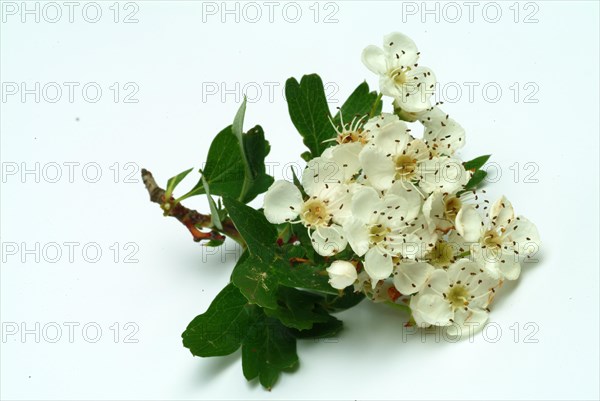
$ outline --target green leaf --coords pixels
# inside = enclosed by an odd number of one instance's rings
[[[244,177],[238,198],[240,201],[244,201],[248,192],[253,184],[254,178],[251,172],[249,163],[247,150],[245,148],[245,139],[243,136],[243,125],[246,109],[246,98],[244,95],[244,99],[234,119],[232,126],[232,131],[238,140],[238,144],[240,147],[240,152],[244,168]],[[264,163],[264,157],[263,159],[263,165]]]
[[[299,84],[295,78],[291,78],[287,80],[285,90],[289,113],[292,121],[296,128],[303,138],[305,144],[311,152],[313,158],[319,156],[333,142],[323,142],[327,140],[335,137],[336,133],[330,122],[331,117],[322,81],[320,77],[315,74],[303,76]]]
[[[249,328],[243,341],[242,352],[242,361],[243,373],[248,381],[258,377],[261,385],[269,390],[274,386],[281,372],[295,367],[298,363],[298,357],[296,351],[296,340],[289,330],[276,319],[265,316],[260,309],[256,308],[253,324]]]
[[[277,236],[277,232],[276,227],[267,221],[263,213],[232,198],[228,197],[223,197],[223,203],[235,225],[238,231],[245,241],[251,254],[257,254],[265,248],[269,248],[276,244]]]
[[[487,175],[487,172],[483,170],[476,170],[473,174],[471,178],[465,186],[465,190],[470,190],[475,188],[479,186],[480,183],[484,180]]]
[[[245,203],[249,202],[261,193],[265,192],[273,182],[273,177],[266,174],[265,159],[270,150],[270,145],[265,139],[263,129],[259,126],[254,127],[246,134],[241,134],[243,146],[240,146],[239,135],[235,134],[233,124],[220,132],[213,140],[209,149],[206,165],[203,171],[207,182],[213,195],[224,196],[240,199]],[[192,190],[183,196],[179,200],[206,193],[201,179]],[[236,115],[236,120],[243,118]],[[235,124],[241,124],[238,120]]]
[[[240,147],[237,139],[232,130],[232,126],[228,126],[219,133],[213,140],[210,146],[205,167],[203,170],[203,176],[206,180],[213,195],[224,196],[239,197],[245,176],[244,164]],[[201,179],[192,190],[180,198],[180,200],[196,195],[205,194],[204,186]]]
[[[240,107],[236,113],[232,126],[232,132],[236,135],[241,145],[242,141],[243,129],[243,124],[245,116],[247,101],[246,96],[244,96],[244,99]]]
[[[271,263],[268,261],[264,261],[257,256],[250,254],[247,258],[239,260],[234,269],[231,278],[233,282],[250,303],[256,304],[264,308],[275,309],[278,307],[277,298],[277,292],[279,285],[276,275],[272,273]]]
[[[276,243],[277,235],[276,227],[268,222],[262,213],[232,198],[223,198],[224,205],[238,231],[248,246],[248,257],[240,258],[232,273],[232,280],[249,301],[263,307],[273,309],[277,308],[277,302],[276,295],[279,281],[272,271],[272,266],[277,264],[273,248]]]
[[[233,353],[240,347],[245,333],[250,323],[250,318],[247,300],[234,285],[230,283],[219,293],[210,305],[206,312],[194,318],[182,335],[184,347],[189,348],[193,355],[202,357],[221,356]]]
[[[320,310],[317,310],[318,304],[322,299],[321,296],[292,288],[283,287],[279,287],[278,296],[278,307],[275,309],[263,309],[268,316],[277,318],[283,324],[288,327],[300,330],[304,330],[312,328],[315,323],[324,323],[328,321],[328,314],[324,313]]]
[[[296,264],[290,263],[290,258],[283,248],[277,245],[277,227],[268,222],[261,211],[256,210],[234,199],[227,197],[223,199],[225,207],[238,231],[248,246],[248,257],[237,262],[232,274],[232,280],[249,301],[265,308],[274,309],[278,308],[277,297],[277,292],[280,285],[317,291],[327,293],[338,293],[328,283],[328,278],[324,265],[304,264]]]
[[[343,328],[343,322],[333,316],[329,315],[325,315],[326,317],[326,321],[321,323],[315,323],[312,328],[305,330],[290,329],[291,333],[298,339],[309,339],[328,338],[335,337]]]
[[[341,127],[342,123],[349,125],[355,117],[359,118],[367,116],[370,114],[377,100],[378,96],[377,92],[374,91],[370,92],[368,84],[365,81],[356,88],[342,106],[334,118],[334,122],[336,125]],[[375,114],[381,114],[382,104],[383,103],[379,102],[375,110]]]
[[[243,202],[247,203],[254,199],[257,195],[263,193],[273,184],[274,180],[272,176],[266,174],[265,159],[270,151],[270,146],[269,142],[265,140],[264,132],[261,126],[257,125],[246,133],[243,137],[245,154],[247,158],[248,168],[250,173],[251,181]]]
[[[308,263],[292,264],[280,257],[279,261],[272,270],[276,273],[280,284],[285,286],[317,291],[322,293],[331,294],[336,294],[337,290],[332,287],[328,282],[329,278],[325,269],[329,265],[316,265]]]
[[[339,293],[335,295],[327,295],[322,303],[326,310],[331,311],[340,311],[348,309],[355,306],[361,302],[365,297],[364,293],[360,292],[354,292],[353,287],[347,287],[344,291]]]
[[[191,168],[173,177],[168,180],[166,189],[165,194],[165,199],[167,200],[171,198],[173,192],[176,187],[193,169],[194,168]]]
[[[221,230],[223,229],[220,217],[219,211],[210,193],[209,186],[203,174],[201,178],[206,195],[208,200],[209,206],[211,213],[211,219],[212,223],[217,229]]]
[[[244,376],[249,380],[258,377],[261,384],[267,389],[271,389],[277,380],[280,373],[297,365],[296,340],[292,332],[277,320],[266,316],[261,309],[249,304],[247,300],[234,285],[230,283],[218,294],[204,314],[200,315],[193,320],[182,335],[184,346],[190,349],[191,353],[196,356],[207,357],[229,355],[242,347],[242,363]]]
[[[463,163],[465,169],[468,170],[477,170],[481,168],[489,159],[492,155],[485,155],[476,158],[467,162]]]

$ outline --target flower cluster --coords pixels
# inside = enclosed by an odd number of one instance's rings
[[[482,326],[487,319],[488,307],[503,280],[515,280],[520,276],[521,260],[539,247],[539,236],[536,227],[524,217],[517,217],[510,202],[504,196],[491,204],[479,193],[467,189],[473,174],[455,153],[465,145],[465,130],[430,100],[435,86],[435,76],[430,69],[418,65],[419,53],[413,40],[396,32],[384,37],[383,49],[371,45],[364,50],[362,58],[365,65],[380,76],[380,93],[393,99],[394,112],[356,118],[337,128],[337,143],[324,151],[322,155],[309,161],[298,185],[285,181],[276,181],[264,196],[264,212],[268,221],[275,224],[298,223],[306,227],[316,252],[333,260],[327,270],[331,286],[339,290],[353,285],[356,291],[362,291],[376,301],[405,302],[410,306],[415,323],[421,326],[447,326],[449,333],[465,325]],[[349,247],[352,253],[344,252],[344,259],[337,258]]]

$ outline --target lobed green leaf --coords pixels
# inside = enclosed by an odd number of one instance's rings
[[[336,132],[331,124],[331,117],[326,97],[322,80],[317,74],[310,74],[302,77],[300,83],[294,78],[290,78],[286,81],[285,92],[290,116],[292,121],[296,128],[303,138],[305,144],[310,151],[312,158],[319,156],[332,142],[324,142],[329,139],[335,138]]]

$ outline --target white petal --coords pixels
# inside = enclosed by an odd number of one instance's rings
[[[407,126],[403,121],[398,120],[396,121],[371,130],[370,136],[367,136],[371,145],[376,147],[387,154],[391,153],[394,155],[401,153],[406,147],[411,138],[409,134],[409,130]]]
[[[389,75],[381,75],[379,81],[380,91],[383,95],[388,96],[394,98],[394,99],[399,99],[403,94],[403,85],[398,85],[396,81]],[[396,107],[401,107],[401,102],[398,100],[398,103],[399,104],[394,103]]]
[[[505,250],[504,249],[499,253],[494,253],[488,252],[488,249],[482,249],[480,247],[472,252],[473,257],[492,278],[497,279],[502,279],[515,280],[520,276],[521,268],[518,256],[511,251]]]
[[[332,256],[344,250],[347,244],[347,240],[344,235],[342,228],[336,225],[332,225],[328,227],[318,227],[311,235],[312,243],[313,247],[318,254],[322,256]]]
[[[499,263],[499,255],[490,253],[487,248],[482,248],[480,244],[479,243],[471,245],[471,259],[479,264],[484,271],[491,277],[496,280],[502,279],[502,275],[497,267],[497,263]]]
[[[364,223],[369,223],[373,218],[371,217],[381,211],[383,205],[377,191],[373,188],[364,186],[356,190],[352,197],[352,214],[355,219]]]
[[[391,256],[382,254],[378,248],[372,248],[366,253],[364,265],[365,271],[371,276],[373,288],[374,288],[378,281],[388,278],[391,274],[393,270],[393,264]]]
[[[422,289],[430,275],[433,271],[434,267],[427,263],[422,262],[402,261],[396,267],[393,280],[396,288],[401,294],[407,295],[416,293]]]
[[[447,270],[450,282],[454,284],[461,284],[467,288],[470,298],[468,299],[470,308],[486,308],[494,295],[492,289],[498,287],[499,281],[487,273],[485,269],[477,262],[470,259],[463,258],[452,264]]]
[[[471,175],[466,172],[462,163],[459,159],[448,157],[435,157],[418,164],[418,168],[421,179],[419,186],[429,193],[438,190],[448,193],[452,193],[457,191],[467,183]]]
[[[541,244],[539,233],[536,226],[529,220],[522,216],[520,216],[512,222],[507,228],[506,236],[508,241],[516,243],[515,247],[521,256],[529,255],[537,252]]]
[[[508,280],[516,280],[520,276],[521,268],[520,262],[517,255],[512,252],[503,250],[500,260],[496,263],[496,267],[499,271],[502,277]]]
[[[429,326],[429,324],[424,321],[418,309],[417,308],[418,302],[419,304],[420,298],[425,294],[420,292],[410,298],[410,302],[409,304],[411,311],[412,318],[415,320],[416,325],[420,328],[424,328]]]
[[[369,240],[369,229],[367,225],[361,221],[357,220],[353,220],[348,224],[344,226],[344,230],[349,244],[354,252],[359,256],[363,256],[369,249],[370,245]]]
[[[378,149],[364,148],[359,156],[364,172],[372,186],[378,190],[385,190],[391,187],[395,176],[395,163],[389,158],[385,156],[387,155]]]
[[[319,198],[326,202],[328,214],[332,216],[333,222],[342,226],[353,219],[351,207],[352,203],[352,195],[347,185],[341,185],[337,185],[331,186],[321,191]]]
[[[362,148],[362,143],[354,142],[352,143],[342,144],[327,149],[332,149],[330,157],[333,162],[342,172],[344,181],[347,182],[360,170],[360,162],[358,156]]]
[[[362,53],[362,61],[367,68],[376,74],[380,75],[384,75],[387,70],[386,56],[383,50],[373,45],[370,45],[364,49]]]
[[[463,339],[469,338],[473,334],[481,330],[485,325],[488,319],[488,314],[486,311],[479,309],[469,309],[466,311],[463,309],[457,309],[454,314],[454,323],[446,328],[446,333],[454,337],[460,337]]]
[[[490,218],[495,227],[507,227],[514,219],[514,210],[512,205],[505,196],[503,196],[493,203],[490,209]]]
[[[397,115],[390,113],[383,113],[378,116],[373,117],[367,121],[363,127],[365,132],[369,133],[370,131],[374,131],[389,124],[394,123],[400,121],[399,117]]]
[[[437,294],[440,295],[448,290],[449,286],[449,280],[448,275],[446,271],[442,269],[435,269],[431,274],[428,281],[427,285],[428,289]]]
[[[451,324],[450,319],[452,319],[454,315],[451,308],[451,306],[441,295],[427,293],[419,297],[419,301],[415,306],[424,321],[429,324],[439,326],[446,326]]]
[[[451,155],[457,150],[461,148],[465,145],[465,130],[454,120],[449,118],[447,114],[437,107],[433,107],[422,115],[420,119],[424,126],[424,130],[423,139],[432,147],[437,149],[438,153]]]
[[[406,221],[412,220],[417,217],[422,207],[423,199],[416,189],[408,189],[403,186],[401,182],[395,182],[385,195],[394,195],[400,198],[400,206],[393,214],[396,219],[399,216],[403,217],[405,222]]]
[[[482,218],[478,211],[471,205],[464,205],[458,213],[455,222],[458,233],[468,242],[474,242],[478,241],[483,233],[484,229],[482,222]]]
[[[472,272],[479,273],[479,265],[475,262],[467,258],[463,258],[456,261],[449,266],[447,270],[448,278],[450,283],[454,283],[458,281],[466,281],[469,277]]]
[[[401,109],[401,104],[395,99],[394,98],[393,105],[394,109],[397,114],[401,120],[409,122],[414,122],[420,119],[422,115],[431,109],[428,109],[423,111],[417,112],[409,112],[405,110]]]
[[[274,224],[278,224],[295,219],[298,215],[303,203],[302,194],[296,186],[288,181],[278,180],[271,185],[264,197],[264,214],[268,221]]]
[[[331,286],[337,289],[343,289],[351,285],[356,281],[357,277],[357,272],[355,267],[352,263],[345,261],[338,260],[333,262],[326,270],[329,276],[329,282]]]
[[[444,199],[442,191],[436,190],[427,198],[423,205],[423,213],[426,220],[429,226],[430,226],[430,230],[434,230],[437,226],[441,225],[441,224],[445,211]]]
[[[432,96],[435,90],[436,80],[435,76],[429,68],[419,66],[411,70],[406,73],[406,83],[397,86],[398,92],[395,99],[400,108],[408,112],[416,113],[424,111],[431,107],[430,97]]]
[[[398,225],[396,230],[388,235],[389,240],[387,243],[388,248],[392,250],[394,254],[401,254],[404,258],[415,259],[419,259],[425,257],[434,247],[438,237],[437,233],[430,230],[424,217],[421,215],[409,223],[405,223]]]
[[[419,56],[417,47],[413,40],[401,33],[395,32],[385,36],[383,42],[383,47],[385,52],[388,56],[389,69],[413,66],[417,61]]]
[[[301,181],[305,192],[310,196],[319,196],[324,189],[342,183],[343,179],[343,172],[337,164],[331,160],[320,157],[318,157],[309,161],[306,168],[303,173]]]

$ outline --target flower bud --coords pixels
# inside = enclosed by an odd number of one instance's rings
[[[330,277],[329,282],[331,286],[337,289],[343,289],[353,284],[357,278],[357,272],[355,267],[352,263],[345,261],[334,261],[329,268],[326,269]]]

